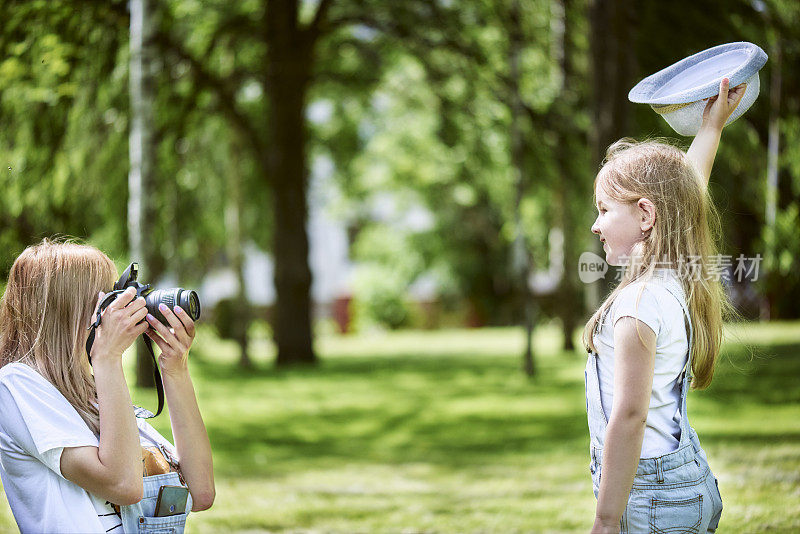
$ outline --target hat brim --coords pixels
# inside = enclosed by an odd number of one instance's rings
[[[758,73],[768,59],[767,54],[755,44],[746,42],[734,42],[713,47],[688,57],[641,80],[629,93],[628,97],[631,102],[660,105],[692,103],[718,94],[720,81],[725,77],[729,78],[731,88],[743,83]]]
[[[667,109],[658,105],[653,106],[654,110],[661,115],[675,132],[684,136],[693,136],[697,134],[702,124],[702,118],[708,99],[706,98],[692,103],[666,106]],[[744,114],[752,105],[758,96],[760,89],[760,82],[758,74],[754,74],[746,82],[745,92],[737,106],[726,121],[726,125],[731,123]]]

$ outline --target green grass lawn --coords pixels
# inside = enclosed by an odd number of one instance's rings
[[[555,329],[543,326],[536,334],[537,377],[528,381],[520,371],[521,331],[514,329],[494,329],[397,333],[351,337],[322,335],[316,343],[322,362],[319,367],[277,371],[269,363],[274,350],[266,341],[256,344],[258,371],[242,372],[235,367],[235,348],[202,329],[193,352],[193,374],[214,451],[217,499],[211,511],[191,515],[188,532],[450,532],[587,532],[593,519],[594,501],[589,480],[583,378],[584,354],[559,351]],[[800,532],[800,322],[732,328],[712,388],[690,394],[690,416],[719,478],[725,507],[719,532]],[[0,507],[0,529],[14,529],[13,519],[3,498]],[[155,404],[154,392],[135,391],[135,400],[149,408]],[[162,415],[153,424],[168,436],[168,419]]]

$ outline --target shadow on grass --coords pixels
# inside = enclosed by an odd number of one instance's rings
[[[231,414],[231,418],[206,421],[221,472],[237,476],[273,476],[289,469],[323,465],[365,463],[390,465],[421,463],[452,471],[467,466],[513,463],[511,457],[565,449],[582,450],[588,438],[583,399],[583,373],[575,373],[575,379],[554,379],[555,364],[540,364],[537,380],[529,381],[522,376],[517,358],[504,356],[440,355],[432,357],[410,354],[389,356],[332,358],[315,367],[243,370],[205,360],[196,364],[205,381],[213,382],[218,391],[278,391],[291,385],[294,395],[300,395],[298,406],[288,402],[283,409],[262,406],[252,417]]]
[[[240,476],[262,476],[279,465],[284,469],[296,466],[369,463],[374,464],[429,464],[446,471],[455,471],[471,466],[511,463],[510,458],[567,449],[574,451],[583,447],[588,438],[585,418],[580,413],[567,418],[551,416],[525,422],[490,416],[469,416],[450,419],[426,420],[410,413],[383,419],[367,431],[347,431],[352,421],[362,421],[375,415],[357,409],[338,413],[335,417],[305,418],[301,428],[290,418],[272,418],[267,425],[252,423],[209,427],[213,449],[227,457],[222,464],[224,473]],[[259,455],[267,457],[272,467],[258,466]]]
[[[238,383],[256,382],[264,380],[322,379],[328,381],[343,377],[357,379],[377,379],[390,377],[395,374],[408,373],[424,376],[432,383],[442,380],[447,381],[454,373],[470,373],[476,375],[502,375],[514,379],[523,377],[520,359],[515,356],[493,356],[464,354],[422,355],[418,353],[394,354],[385,356],[357,357],[323,359],[316,365],[301,364],[287,367],[263,366],[246,369],[237,366],[216,362],[202,354],[201,349],[196,349],[200,356],[193,363],[203,375],[216,382],[228,381]],[[574,386],[578,381],[583,388],[583,373],[576,374],[574,379],[555,378],[553,371],[561,367],[558,363],[575,366],[576,361],[574,355],[565,353],[560,361],[551,359],[544,362],[537,362],[537,375],[528,379],[529,384],[537,388],[558,389]]]
[[[312,367],[242,369],[203,358],[194,362],[203,380],[216,388],[214,395],[243,395],[266,390],[273,395],[250,414],[232,414],[207,421],[219,472],[236,477],[278,477],[295,471],[353,464],[425,464],[444,471],[495,465],[515,465],[522,458],[535,463],[561,454],[582,455],[589,442],[584,406],[582,364],[566,357],[540,360],[536,379],[529,381],[522,378],[518,357],[503,355],[393,353],[388,355],[329,358]],[[711,409],[725,415],[727,407],[750,404],[756,407],[800,402],[800,344],[760,345],[753,355],[739,344],[726,349],[711,388],[700,394]],[[757,444],[800,440],[798,432],[757,434],[750,428],[718,434],[705,432],[700,439],[714,442],[726,440]],[[288,401],[280,407],[274,405],[276,397]],[[225,402],[220,397],[210,402]]]

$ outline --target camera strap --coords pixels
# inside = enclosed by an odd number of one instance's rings
[[[157,393],[158,403],[157,412],[152,417],[158,416],[162,411],[164,404],[164,395],[163,384],[158,365],[153,348],[152,341],[148,336],[143,334],[142,338],[151,356],[152,360],[154,381]]]

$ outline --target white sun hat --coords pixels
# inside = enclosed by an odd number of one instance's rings
[[[746,82],[746,90],[740,102],[726,122],[730,124],[745,112],[755,101],[759,93],[760,86],[758,72],[767,61],[767,54],[757,45],[747,42],[734,42],[713,47],[688,57],[643,79],[630,90],[628,97],[631,102],[649,104],[679,135],[692,136],[697,134],[702,122],[702,115],[708,99],[718,94],[721,80],[725,77],[729,79],[731,88]]]

